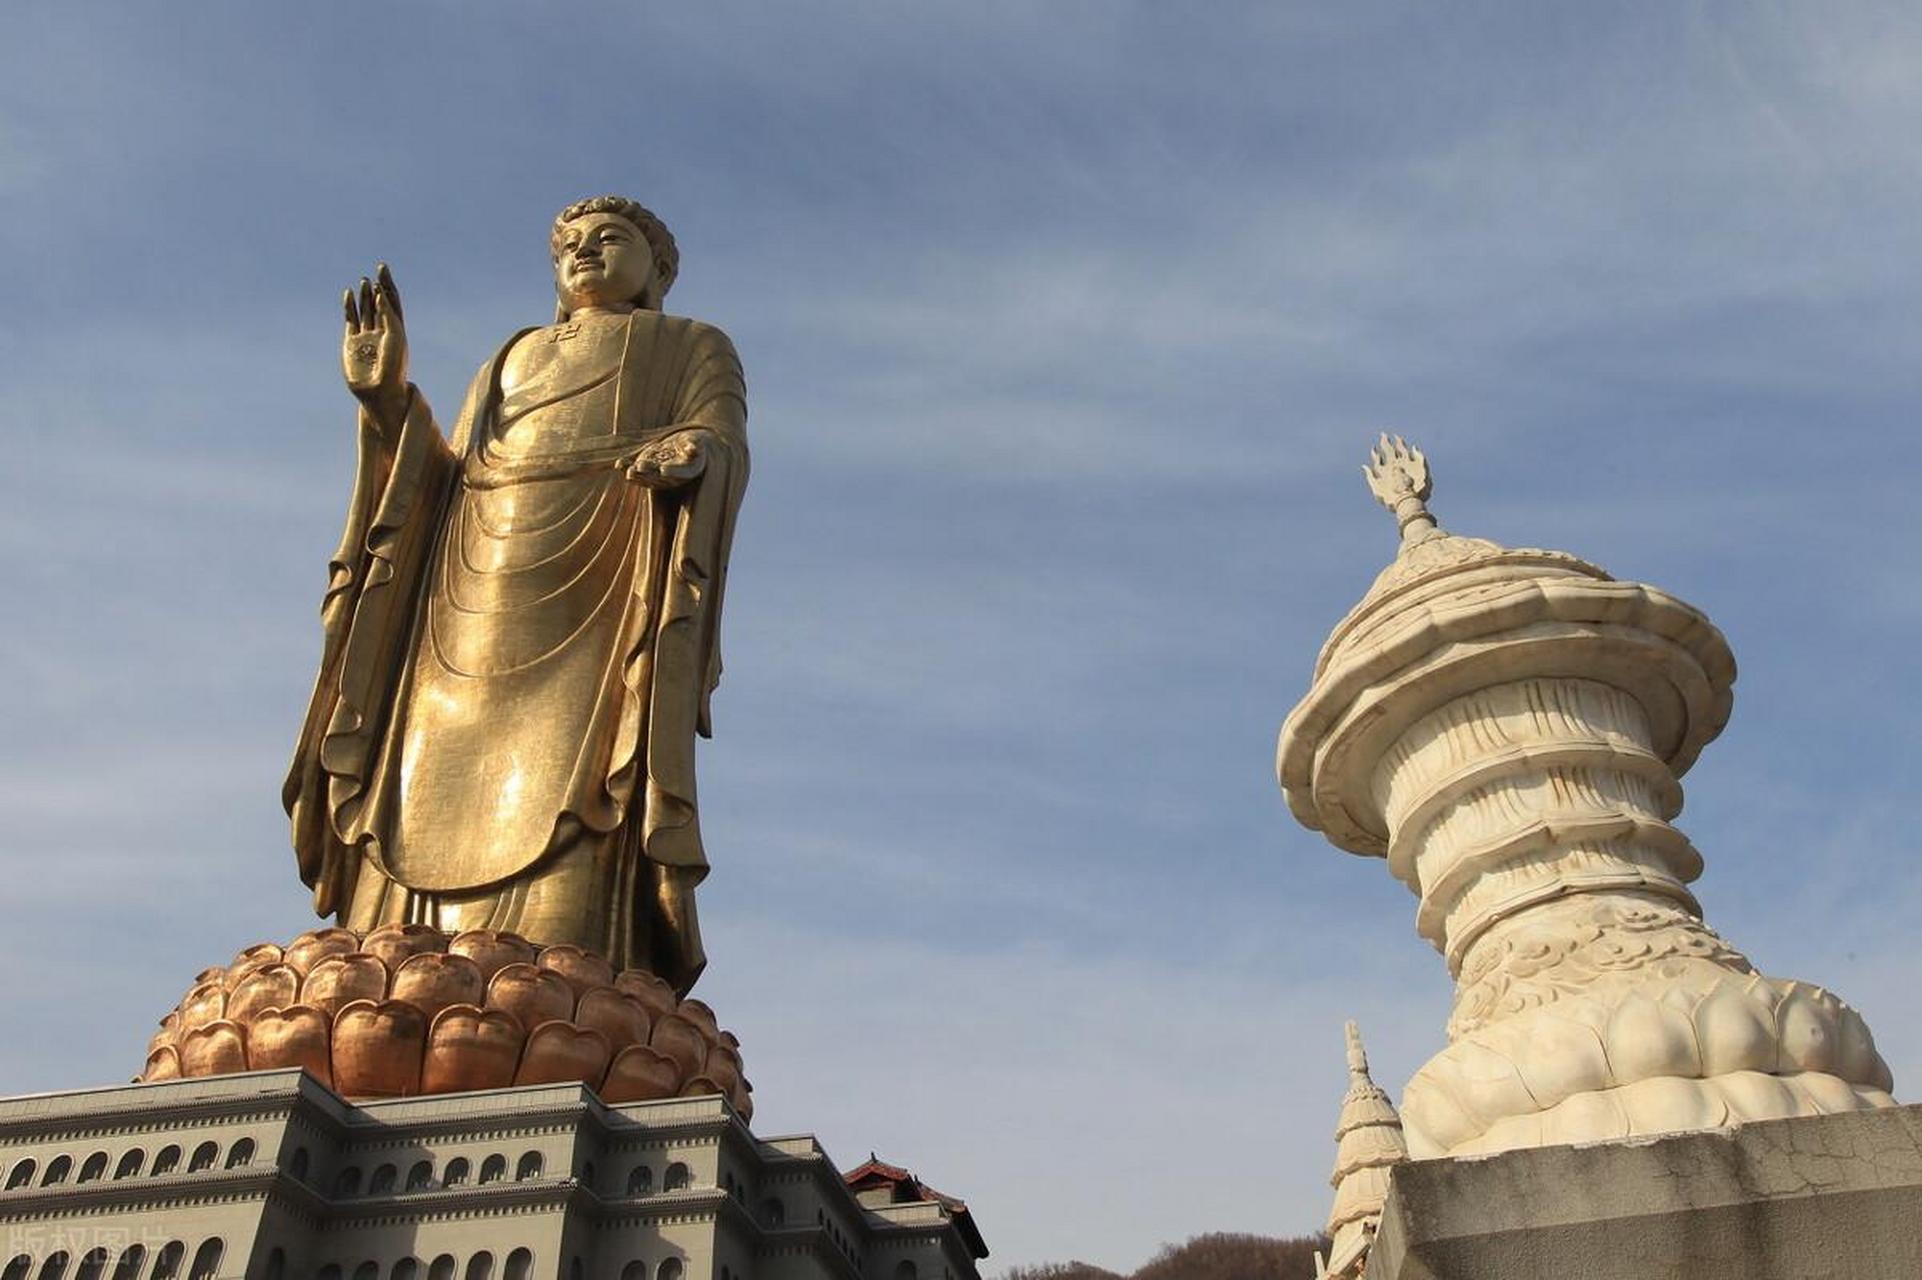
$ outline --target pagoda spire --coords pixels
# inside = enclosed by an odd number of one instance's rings
[[[1372,1081],[1358,1026],[1352,1019],[1345,1024],[1349,1085],[1335,1130],[1337,1153],[1330,1181],[1336,1192],[1325,1230],[1332,1239],[1328,1258],[1319,1264],[1318,1280],[1344,1280],[1361,1275],[1386,1199],[1391,1168],[1409,1157],[1400,1117],[1387,1093]]]

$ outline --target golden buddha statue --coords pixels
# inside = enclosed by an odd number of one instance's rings
[[[693,892],[708,870],[695,805],[694,735],[709,733],[709,699],[720,672],[717,638],[729,544],[748,471],[743,380],[734,348],[719,329],[659,310],[679,264],[672,235],[647,208],[611,195],[569,205],[555,221],[551,246],[559,305],[555,324],[518,332],[481,366],[447,435],[409,379],[400,297],[385,265],[344,297],[343,373],[358,403],[359,460],[351,502],[322,607],[324,646],[318,677],[284,792],[299,868],[318,911],[357,931],[395,923],[510,931],[542,944],[575,943],[621,968],[647,968],[684,995],[704,965]]]

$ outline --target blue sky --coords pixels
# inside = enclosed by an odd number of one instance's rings
[[[1325,1215],[1344,1016],[1358,1016],[1391,1088],[1442,1043],[1449,984],[1387,872],[1293,826],[1271,779],[1273,739],[1327,631],[1394,549],[1356,470],[1375,431],[1404,431],[1434,459],[1444,524],[1507,542],[1564,547],[1700,604],[1728,633],[1742,668],[1734,722],[1687,781],[1709,919],[1770,973],[1828,983],[1865,1010],[1902,1087],[1922,1072],[1916,776],[1917,412],[1922,403],[1922,12],[1892,4],[817,4],[14,5],[0,59],[0,433],[0,853],[6,863],[0,1092],[111,1082],[137,1069],[147,1032],[201,966],[308,926],[277,795],[319,642],[315,610],[351,474],[352,409],[337,372],[338,289],[384,257],[406,294],[417,381],[444,411],[502,336],[550,314],[546,224],[567,200],[615,189],[654,206],[684,250],[671,308],[727,328],[748,367],[755,470],[734,554],[716,735],[700,759],[713,874],[701,898],[712,965],[699,990],[743,1038],[764,1132],[815,1130],[844,1166],[875,1150],[972,1201],[1000,1266],[1077,1256],[1123,1269],[1199,1230],[1308,1231]]]

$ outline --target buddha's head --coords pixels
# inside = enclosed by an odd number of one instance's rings
[[[610,195],[579,201],[564,208],[554,222],[550,243],[560,318],[592,307],[658,309],[678,270],[678,252],[668,228],[650,211],[632,200]]]

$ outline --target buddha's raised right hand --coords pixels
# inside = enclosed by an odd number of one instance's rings
[[[342,294],[345,325],[342,350],[343,373],[350,389],[385,432],[397,432],[405,416],[408,396],[407,370],[408,354],[400,301],[389,267],[379,263],[374,282],[363,276],[357,292],[351,288]]]

